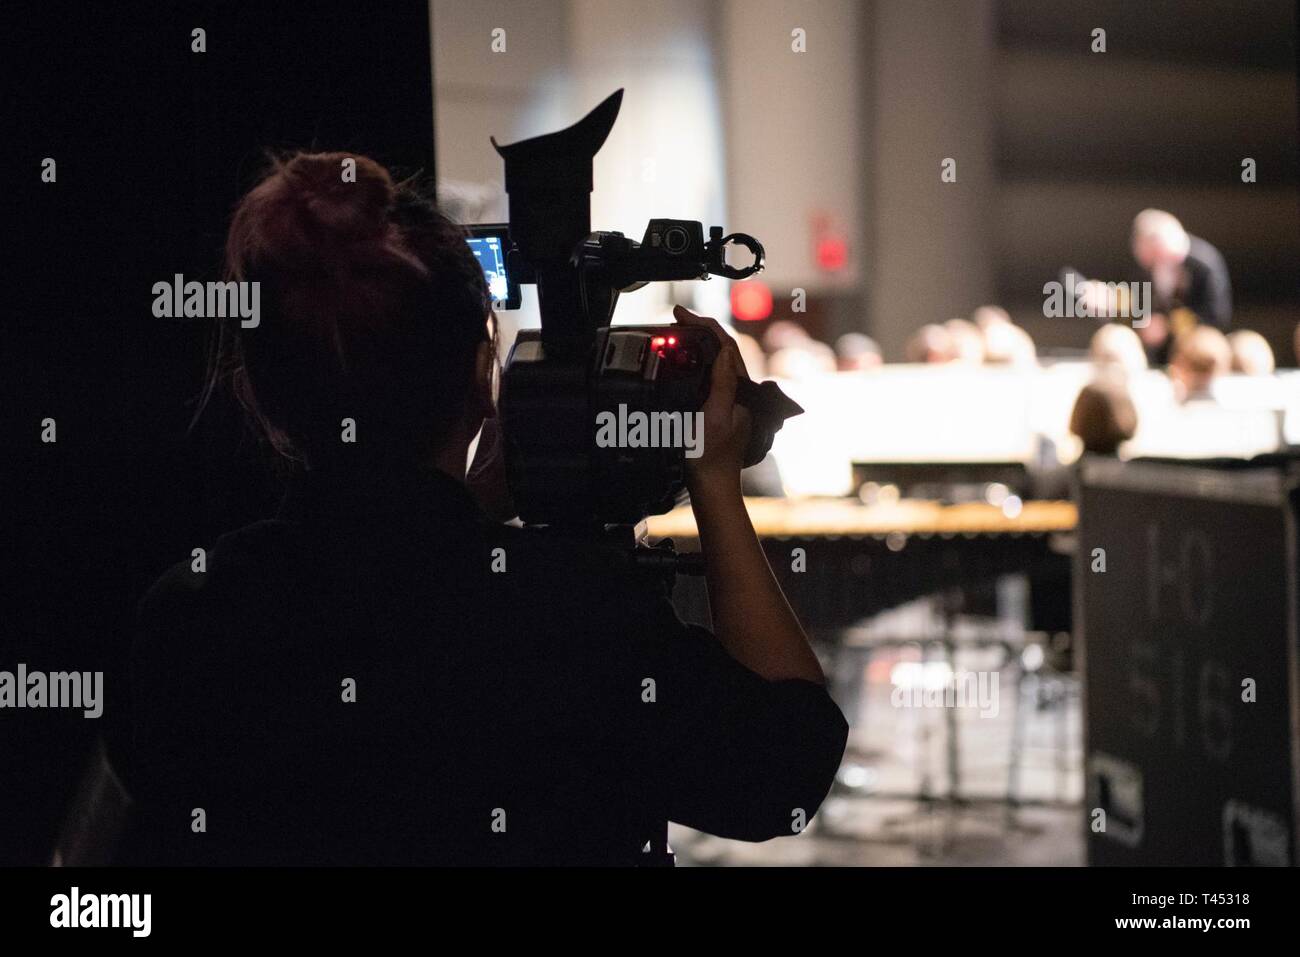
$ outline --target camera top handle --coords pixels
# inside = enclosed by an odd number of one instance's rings
[[[714,226],[710,228],[710,239],[706,246],[708,269],[709,274],[735,280],[745,279],[764,269],[765,252],[763,245],[755,237],[739,232],[723,236],[722,227]],[[726,262],[726,247],[733,244],[742,245],[755,257],[749,266],[735,267]]]

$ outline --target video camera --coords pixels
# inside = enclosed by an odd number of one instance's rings
[[[634,526],[648,515],[669,511],[684,489],[686,457],[691,454],[691,419],[707,398],[712,367],[721,347],[710,330],[692,326],[611,326],[619,295],[651,282],[706,279],[713,275],[742,280],[763,269],[763,246],[753,237],[712,227],[707,242],[700,222],[652,219],[639,243],[617,232],[591,230],[592,162],[616,120],[624,91],[618,90],[571,128],[504,146],[492,141],[504,161],[510,223],[470,226],[469,244],[479,260],[498,308],[519,308],[521,283],[537,285],[542,329],[521,331],[504,366],[499,410],[510,490],[525,523],[599,531],[610,525]],[[784,419],[803,411],[773,383],[740,382],[736,399],[752,410],[753,426],[744,464],[757,464],[767,453]],[[726,250],[734,244],[748,248],[754,260],[741,268],[726,263]]]

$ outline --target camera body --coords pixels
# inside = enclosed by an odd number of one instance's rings
[[[670,510],[684,486],[686,458],[702,448],[701,408],[708,395],[711,369],[720,347],[709,329],[671,325],[606,327],[596,330],[591,352],[582,361],[549,358],[541,330],[521,331],[504,370],[500,412],[507,451],[507,474],[514,499],[526,523],[561,525],[635,524],[646,516]]]
[[[520,283],[537,285],[542,329],[521,331],[503,368],[499,408],[509,486],[520,516],[526,523],[598,531],[612,525],[637,525],[645,516],[670,510],[684,491],[686,460],[703,453],[702,413],[720,344],[710,329],[693,326],[611,326],[618,296],[651,282],[707,279],[713,274],[741,280],[763,269],[763,247],[751,236],[710,228],[707,241],[701,222],[669,219],[651,219],[640,243],[619,232],[590,230],[591,163],[616,119],[622,96],[620,89],[569,129],[496,149],[504,160],[511,222],[470,227],[469,241],[484,268],[497,307],[518,307]],[[736,397],[754,412],[746,465],[762,460],[784,418],[802,411],[773,384],[741,382]],[[726,251],[735,244],[749,249],[753,262],[740,268],[726,263]]]

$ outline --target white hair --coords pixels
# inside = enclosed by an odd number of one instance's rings
[[[1134,241],[1151,239],[1157,241],[1165,248],[1185,256],[1190,246],[1189,236],[1180,221],[1173,215],[1165,211],[1152,208],[1147,208],[1138,213],[1133,222],[1132,233]]]

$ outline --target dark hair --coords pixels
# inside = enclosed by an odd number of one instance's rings
[[[1134,436],[1138,423],[1136,410],[1127,388],[1118,377],[1107,375],[1099,378],[1088,384],[1080,391],[1071,413],[1070,431],[1081,439],[1085,451],[1098,454],[1114,455],[1121,444]]]
[[[221,321],[199,410],[219,385],[226,384],[272,448],[292,460],[325,460],[343,451],[342,419],[353,418],[357,425],[356,449],[366,455],[416,455],[439,450],[462,413],[474,382],[478,344],[496,339],[487,285],[462,229],[438,211],[410,182],[395,184],[387,169],[368,158],[344,153],[298,153],[274,160],[267,174],[238,204],[229,227],[225,257],[226,280],[260,282],[260,323],[245,329],[238,319]],[[355,178],[343,176],[355,162]]]

